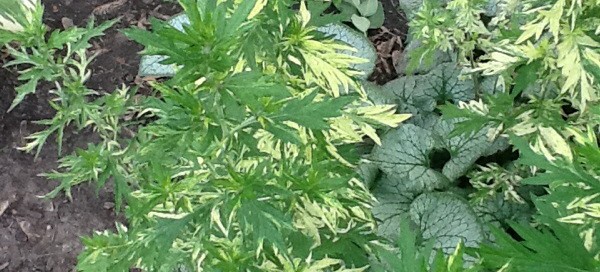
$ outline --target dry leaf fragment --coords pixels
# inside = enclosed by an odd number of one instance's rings
[[[73,20],[67,17],[63,17],[62,19],[61,17],[61,22],[64,29],[68,29],[74,26],[74,24]]]
[[[10,204],[8,200],[7,200],[0,202],[0,216],[2,216],[2,215],[6,210]]]
[[[116,0],[111,2],[95,7],[91,14],[98,15],[105,15],[109,14],[114,13],[119,9],[126,4],[128,0]]]
[[[28,240],[31,240],[33,238],[37,238],[40,236],[36,234],[31,230],[31,223],[27,221],[19,221],[18,224],[21,230],[25,233],[28,238]]]

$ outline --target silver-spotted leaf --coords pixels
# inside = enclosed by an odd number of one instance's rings
[[[170,65],[166,65],[159,63],[166,59],[166,56],[150,55],[145,55],[141,57],[139,69],[139,76],[166,77],[170,77],[174,75],[176,71],[176,66],[172,64]]]
[[[169,25],[173,26],[176,29],[180,31],[182,31],[184,30],[184,26],[189,25],[189,19],[186,14],[181,14],[173,17],[168,21]]]
[[[449,101],[455,103],[462,101],[468,101],[474,99],[474,84],[472,80],[460,78],[461,72],[461,68],[455,63],[444,63],[437,66],[427,74],[404,76],[389,82],[383,86],[383,89],[398,96],[399,100],[412,105],[420,112],[430,112],[434,110],[437,105],[445,103]]]
[[[503,194],[498,194],[493,198],[489,198],[484,201],[474,204],[473,208],[483,226],[484,233],[487,239],[491,241],[494,240],[489,229],[488,224],[490,224],[499,228],[503,226],[503,224],[510,222],[516,222],[526,224],[530,221],[532,213],[531,207],[527,204],[523,203],[523,204],[505,200]]]
[[[420,8],[421,8],[423,4],[423,0],[398,0],[398,8],[402,10],[409,20],[413,18]]]
[[[141,57],[138,74],[141,76],[162,77],[172,77],[176,72],[176,65],[164,65],[159,63],[167,58],[163,56],[151,55],[145,55]],[[180,31],[183,31],[183,25],[189,25],[189,19],[186,14],[181,14],[171,18],[167,23]]]
[[[421,112],[433,111],[435,107],[435,101],[433,101],[426,96],[426,89],[430,87],[425,80],[425,76],[405,76],[391,81],[383,85],[382,89],[386,92],[395,94],[398,98],[398,100],[408,105],[411,105],[415,112],[410,112],[414,114]]]
[[[444,187],[449,184],[449,180],[439,172],[429,167],[429,153],[435,148],[435,142],[431,132],[411,124],[406,124],[397,129],[391,130],[382,137],[382,145],[375,147],[370,159],[388,176],[401,182],[407,191],[412,192],[422,192]]]
[[[374,216],[378,223],[377,232],[380,236],[388,239],[394,241],[398,238],[398,233],[400,226],[401,220],[407,218],[410,205],[417,195],[407,192],[402,179],[392,178],[388,176],[383,176],[376,184],[372,191],[378,202],[374,206],[372,210]]]
[[[443,167],[442,172],[449,179],[453,181],[466,173],[477,159],[484,155],[491,145],[486,134],[486,130],[482,130],[476,133],[458,135],[453,137],[449,136],[454,128],[454,124],[458,120],[442,120],[441,117],[433,129],[435,138],[439,143],[440,147],[447,150],[450,154],[451,158]]]
[[[440,249],[446,254],[451,254],[461,241],[468,247],[476,247],[483,241],[484,237],[482,228],[475,213],[468,203],[459,197],[450,193],[438,192],[432,193],[425,193],[416,198],[410,206],[410,214],[411,220],[419,226],[424,243],[434,240],[434,248]]]
[[[427,80],[431,86],[427,90],[426,95],[429,96],[438,103],[449,101],[456,103],[460,101],[468,101],[475,98],[474,85],[473,80],[461,78],[462,68],[456,63],[444,63],[437,66],[430,72],[424,76],[428,78]]]
[[[377,105],[382,105],[397,104],[397,97],[386,89],[383,89],[381,86],[369,81],[364,81],[362,84],[365,91],[370,101]]]
[[[361,160],[357,168],[357,171],[363,182],[367,188],[371,188],[375,182],[378,176],[380,171],[377,165],[369,161],[363,160]]]
[[[408,45],[404,48],[402,56],[396,65],[395,68],[398,74],[410,75],[421,74],[425,74],[431,71],[432,69],[441,64],[452,60],[451,54],[437,49],[432,53],[433,59],[422,58],[422,52],[420,52],[424,46],[420,40],[412,38],[410,34],[408,38],[409,40]],[[408,68],[410,63],[417,63],[416,67]]]
[[[434,140],[434,148],[447,151],[450,156],[449,160],[442,166],[442,173],[449,181],[454,181],[465,174],[472,166],[474,162],[482,156],[486,156],[492,143],[488,141],[486,133],[487,129],[476,133],[457,135],[450,138],[450,134],[454,128],[454,124],[459,120],[446,120],[433,113],[426,112],[415,117],[410,121],[415,125],[427,131],[431,131],[431,135]]]
[[[510,147],[510,143],[508,139],[508,138],[503,137],[499,137],[495,140],[494,140],[482,155],[483,156],[490,156],[498,152],[503,151]]]

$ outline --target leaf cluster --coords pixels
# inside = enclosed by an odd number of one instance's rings
[[[470,174],[470,182],[478,191],[473,195],[480,199],[500,193],[502,198],[519,202],[532,202],[537,210],[532,219],[512,223],[506,222],[490,227],[491,235],[488,243],[468,253],[479,258],[487,268],[507,271],[595,271],[599,259],[597,245],[598,216],[596,210],[598,177],[596,157],[598,128],[598,76],[599,58],[597,26],[593,25],[600,4],[596,1],[464,1],[426,1],[415,15],[411,30],[413,37],[423,43],[424,47],[416,51],[413,59],[420,61],[431,57],[439,50],[452,53],[463,68],[463,76],[473,80],[475,89],[474,97],[466,101],[438,106],[443,117],[457,121],[451,135],[470,135],[484,130],[490,139],[500,139],[513,145],[520,158],[505,165],[489,164]],[[496,209],[485,208],[481,214],[485,218]],[[504,232],[511,229],[517,232],[511,236]]]
[[[342,22],[349,22],[357,29],[365,34],[370,29],[376,29],[382,26],[384,21],[384,13],[383,6],[380,1],[376,0],[312,0],[307,2],[308,9],[312,16],[310,23],[317,26],[323,26],[331,23]],[[336,11],[335,13],[331,13],[332,9]]]

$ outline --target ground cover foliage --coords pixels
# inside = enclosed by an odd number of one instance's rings
[[[405,52],[403,76],[380,87],[364,81],[372,70],[375,52],[362,34],[378,20],[378,1],[239,1],[179,0],[185,14],[168,21],[152,20],[152,30],[122,29],[126,36],[145,46],[140,73],[170,78],[152,86],[156,93],[141,98],[128,86],[105,94],[87,88],[90,39],[101,35],[114,21],[48,33],[40,20],[44,10],[38,1],[26,0],[0,3],[0,40],[14,59],[6,65],[21,68],[14,107],[46,81],[56,85],[50,103],[57,113],[52,119],[39,121],[47,128],[31,135],[22,150],[37,153],[49,138],[60,144],[66,127],[95,130],[101,140],[62,158],[59,169],[46,175],[62,183],[46,197],[69,193],[72,187],[85,182],[114,186],[116,209],[127,217],[127,225],[117,224],[117,232],[107,231],[83,238],[85,247],[77,264],[80,271],[126,271],[134,267],[149,271],[596,271],[600,268],[600,239],[597,232],[600,218],[600,151],[598,147],[600,70],[600,1],[428,0],[399,3],[411,21],[410,50]],[[372,149],[356,148],[366,138],[372,139]],[[361,31],[356,32],[341,22],[346,20]]]

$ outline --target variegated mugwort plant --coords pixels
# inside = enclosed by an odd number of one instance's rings
[[[145,46],[143,54],[160,56],[160,64],[172,68],[171,78],[165,82],[153,84],[154,95],[134,100],[135,89],[124,88],[108,94],[98,95],[84,85],[88,76],[87,41],[109,27],[112,22],[85,29],[76,28],[50,33],[27,33],[22,37],[13,32],[2,32],[4,42],[13,41],[10,51],[16,59],[12,64],[24,69],[14,106],[18,106],[22,97],[36,93],[39,81],[56,82],[55,100],[50,102],[57,110],[56,118],[40,122],[48,127],[30,136],[25,150],[40,149],[51,134],[58,133],[58,142],[62,143],[62,130],[73,122],[80,128],[90,127],[99,134],[101,140],[62,158],[59,170],[46,176],[61,182],[50,197],[85,182],[94,182],[99,186],[112,181],[118,210],[124,210],[128,224],[117,224],[117,232],[106,231],[83,239],[85,247],[79,258],[78,269],[82,271],[127,271],[133,267],[151,271],[171,271],[178,269],[201,271],[360,271],[369,266],[369,255],[378,239],[370,209],[374,200],[355,171],[359,156],[354,146],[365,137],[378,138],[376,129],[397,126],[410,115],[396,113],[396,105],[375,105],[368,100],[359,82],[361,75],[354,67],[364,60],[342,53],[356,50],[309,24],[311,15],[302,1],[298,12],[293,9],[294,1],[251,1],[180,0],[188,22],[180,24],[152,19],[152,31],[133,29],[123,30],[127,36]],[[50,62],[37,63],[27,59],[31,51],[42,52]]]

